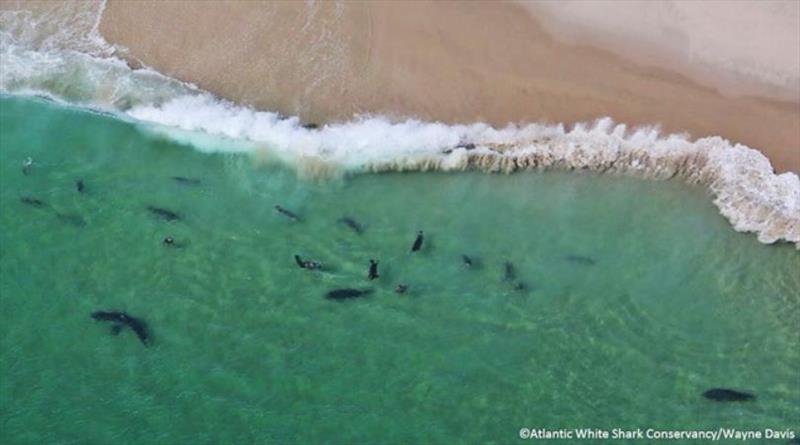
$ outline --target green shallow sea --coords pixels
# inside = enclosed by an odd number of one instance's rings
[[[3,96],[0,103],[0,440],[4,444],[493,443],[520,443],[519,428],[690,429],[800,430],[800,253],[789,245],[761,245],[752,234],[736,233],[717,212],[705,190],[678,183],[576,173],[414,173],[370,174],[325,181],[300,180],[292,169],[239,154],[206,154],[153,135],[130,123],[37,100]],[[123,310],[148,322],[153,344],[146,348],[129,329],[113,337],[108,324],[90,318],[95,310]],[[736,388],[758,395],[751,403],[717,403],[700,396],[711,387]],[[372,288],[371,296],[342,302],[324,299],[326,291],[343,287]],[[301,270],[292,260],[294,253],[325,263],[325,272]],[[147,212],[148,204],[176,211],[183,220],[168,223]],[[366,277],[369,258],[379,259],[381,278],[370,283]],[[366,228],[360,236],[336,220],[350,215]],[[408,252],[418,228],[427,235],[421,252]],[[303,219],[295,224],[272,210],[278,203]],[[517,276],[513,283],[504,280],[503,262],[513,262]],[[21,202],[27,196],[47,204],[42,209]],[[411,286],[404,296],[392,291],[401,282]],[[163,246],[163,237],[172,236],[182,247]],[[462,253],[475,259],[472,269],[462,266]],[[178,183],[173,176],[199,179],[199,184]],[[28,176],[21,171],[27,157],[34,159]],[[86,184],[83,194],[75,189],[78,178]]]

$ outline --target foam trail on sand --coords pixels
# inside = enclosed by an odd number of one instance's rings
[[[512,172],[522,170],[574,169],[626,174],[655,179],[677,178],[704,185],[714,194],[714,203],[737,231],[755,232],[760,242],[790,241],[800,247],[800,179],[793,172],[775,175],[767,158],[756,150],[714,136],[692,141],[681,135],[662,136],[655,127],[632,129],[605,118],[590,124],[579,124],[568,130],[562,125],[528,124],[494,128],[486,124],[456,125],[410,120],[395,122],[380,116],[366,116],[312,130],[303,127],[297,117],[286,118],[275,113],[254,110],[215,97],[192,86],[148,69],[132,69],[126,62],[115,57],[119,50],[107,44],[96,31],[103,2],[42,3],[39,11],[12,9],[0,11],[0,93],[42,95],[70,104],[102,110],[140,122],[142,128],[207,151],[233,151],[270,154],[283,160],[308,176],[322,176],[339,173],[418,170],[480,170],[492,172]],[[228,140],[220,144],[219,135]]]

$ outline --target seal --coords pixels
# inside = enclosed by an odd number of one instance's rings
[[[301,268],[310,270],[314,270],[321,269],[323,265],[319,262],[310,260],[304,260],[298,255],[294,255],[295,263]]]
[[[179,242],[175,240],[172,236],[167,236],[162,240],[162,244],[166,247],[175,248],[182,248],[184,247],[188,244],[184,242]]]
[[[463,265],[468,268],[470,268],[473,266],[473,262],[472,258],[467,255],[463,254],[461,256]]]
[[[423,232],[422,230],[418,230],[416,237],[411,249],[412,253],[420,250],[422,246],[424,239]]]
[[[514,265],[511,262],[508,261],[504,262],[504,281],[513,281],[516,277],[516,273]]]
[[[369,280],[373,280],[379,277],[378,268],[378,263],[375,259],[370,259],[369,262],[368,278]]]
[[[31,157],[28,157],[23,163],[22,171],[25,176],[29,175],[33,166],[33,161]]]

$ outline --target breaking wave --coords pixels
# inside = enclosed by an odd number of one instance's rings
[[[106,43],[96,30],[104,3],[67,2],[43,4],[38,11],[11,9],[0,11],[0,93],[42,95],[65,103],[107,111],[138,122],[143,129],[190,144],[202,150],[230,150],[272,155],[297,168],[303,175],[320,176],[343,173],[421,170],[478,170],[507,173],[524,170],[582,170],[633,175],[653,179],[677,178],[706,186],[714,196],[714,203],[737,231],[755,232],[760,242],[792,241],[800,250],[800,178],[794,173],[775,174],[768,159],[758,151],[714,136],[691,141],[684,135],[660,135],[656,127],[631,128],[604,118],[590,124],[577,124],[568,130],[562,125],[528,124],[494,128],[486,124],[454,125],[410,120],[395,122],[380,116],[361,116],[351,121],[312,128],[296,118],[255,110],[214,97],[190,84],[173,79],[147,68],[134,69],[124,60],[125,52]],[[239,141],[231,144],[209,144],[203,133]]]

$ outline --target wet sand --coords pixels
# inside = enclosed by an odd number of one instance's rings
[[[320,123],[350,119],[354,114],[379,113],[395,118],[414,117],[451,123],[482,121],[501,126],[509,122],[578,122],[606,116],[631,125],[659,124],[665,132],[687,132],[693,137],[718,135],[763,151],[778,171],[800,171],[800,103],[755,97],[729,97],[680,73],[642,66],[600,48],[561,42],[548,35],[528,8],[512,3],[482,2],[373,2],[369,3],[297,2],[126,2],[109,0],[99,28],[106,39],[127,49],[124,55],[134,63],[141,62],[171,76],[191,82],[222,97],[259,108],[300,115],[304,120]]]

